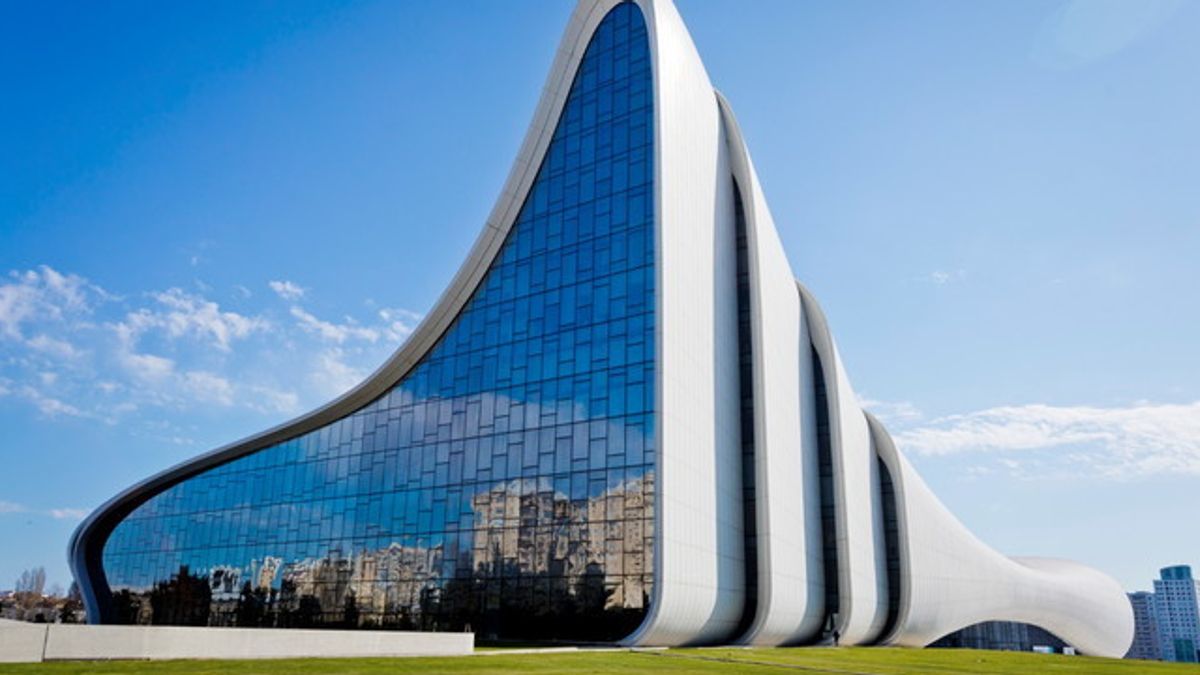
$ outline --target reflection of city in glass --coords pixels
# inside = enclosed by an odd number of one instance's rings
[[[586,52],[540,171],[512,231],[475,295],[434,349],[394,389],[347,418],[204,472],[150,499],[114,529],[102,559],[114,596],[116,618],[123,622],[225,625],[323,625],[460,630],[467,626],[484,635],[565,638],[618,639],[639,625],[651,595],[654,503],[654,216],[651,72],[645,22],[634,3],[613,8],[596,32]]]

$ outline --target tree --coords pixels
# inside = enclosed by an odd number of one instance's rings
[[[77,619],[76,616],[78,609],[74,604],[74,601],[67,599],[62,605],[59,612],[59,622],[64,623],[76,623]]]
[[[77,582],[72,581],[64,598],[59,611],[59,622],[64,623],[74,623],[81,622],[82,619],[80,615],[84,608],[81,594]]]
[[[45,572],[44,567],[35,567],[37,568],[28,569],[23,572],[16,582],[15,589],[16,593],[24,593],[41,596],[45,587]]]

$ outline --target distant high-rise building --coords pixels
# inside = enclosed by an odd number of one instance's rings
[[[1161,569],[1160,579],[1154,581],[1155,611],[1162,659],[1170,661],[1195,663],[1200,661],[1200,583],[1193,578],[1190,566],[1180,565]]]
[[[1135,628],[1134,641],[1125,657],[1129,659],[1160,660],[1162,656],[1160,640],[1155,609],[1155,593],[1140,591],[1128,594],[1134,612]]]

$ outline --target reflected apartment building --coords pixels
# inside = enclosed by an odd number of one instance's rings
[[[647,476],[619,480],[594,497],[572,501],[567,493],[554,491],[551,480],[515,478],[473,495],[469,522],[482,524],[456,545],[437,535],[408,546],[393,541],[383,547],[344,551],[336,545],[321,556],[285,561],[277,556],[213,565],[200,574],[183,564],[171,574],[156,570],[140,586],[143,592],[119,591],[116,622],[132,624],[180,623],[192,625],[255,627],[351,627],[461,631],[472,628],[490,636],[529,634],[552,640],[616,640],[635,628],[648,601],[645,527]]]
[[[824,315],[812,294],[795,280],[731,106],[713,87],[680,16],[670,0],[581,0],[570,18],[532,123],[500,197],[461,270],[413,335],[376,373],[342,397],[302,417],[164,471],[122,492],[89,516],[73,537],[69,556],[92,622],[465,630],[496,639],[594,641],[646,645],[823,643],[923,646],[995,621],[1035,627],[1086,654],[1121,656],[1132,640],[1132,612],[1120,586],[1100,572],[1062,560],[1004,557],[981,543],[946,510],[855,397]],[[1012,633],[975,628],[973,636]]]

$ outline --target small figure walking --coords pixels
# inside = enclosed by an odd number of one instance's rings
[[[838,648],[840,636],[840,632],[836,629],[832,632],[833,642],[833,646]]]

